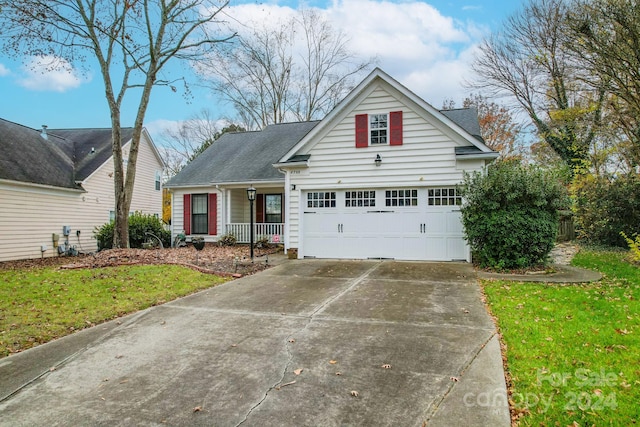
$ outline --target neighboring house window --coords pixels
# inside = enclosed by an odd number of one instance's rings
[[[385,205],[389,207],[390,206],[418,206],[417,189],[407,189],[405,190],[386,190],[385,195]]]
[[[110,222],[116,221],[115,220],[115,212],[114,210],[110,210],[109,213],[109,218]]]
[[[155,190],[159,191],[161,188],[161,173],[160,171],[156,171],[155,180]]]
[[[183,194],[183,227],[185,234],[189,235],[194,234],[200,234],[217,235],[217,193],[209,194]]]
[[[388,123],[387,114],[373,114],[369,116],[370,128],[370,145],[387,144],[387,127]]]
[[[345,207],[375,207],[375,191],[347,191],[345,194]]]
[[[265,223],[282,223],[282,194],[266,194],[265,197]]]
[[[336,207],[336,192],[312,192],[307,194],[307,208],[332,208]]]
[[[462,205],[462,197],[458,193],[456,188],[439,188],[435,189],[428,189],[428,206],[458,206]]]
[[[355,123],[356,127],[355,138],[355,142],[356,148],[362,148],[370,146],[377,146],[387,144],[394,146],[403,144],[403,111],[389,112],[391,113],[361,114],[355,116]]]

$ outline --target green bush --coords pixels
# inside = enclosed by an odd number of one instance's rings
[[[165,230],[161,220],[153,215],[136,212],[129,216],[129,242],[131,248],[143,248],[143,244],[151,238],[146,232],[152,233],[160,239],[164,247],[170,247],[171,243],[171,236],[169,231]],[[112,221],[94,229],[94,236],[97,240],[99,250],[112,248],[114,227],[114,222]],[[152,241],[157,241],[153,237]]]
[[[460,191],[465,200],[461,209],[465,233],[476,262],[482,266],[501,270],[523,268],[543,264],[554,245],[558,229],[558,210],[567,207],[568,201],[566,191],[556,174],[533,166],[524,165],[514,161],[498,161],[489,166],[486,174],[476,173],[466,174]]]
[[[640,233],[640,178],[634,173],[614,177],[587,175],[576,176],[572,186],[572,195],[574,199],[575,221],[579,238],[591,243],[611,246],[626,247],[627,243],[620,233],[624,232],[628,237]]]

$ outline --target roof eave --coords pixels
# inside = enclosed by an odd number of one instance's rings
[[[272,164],[273,167],[278,169],[289,168],[294,168],[298,169],[303,168],[308,168],[309,164],[308,160],[304,160],[306,161],[292,162],[281,162]]]

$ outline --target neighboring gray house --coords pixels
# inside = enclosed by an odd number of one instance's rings
[[[203,235],[207,241],[216,241],[222,234],[233,233],[240,242],[248,242],[250,217],[246,189],[251,185],[258,190],[254,215],[255,235],[284,243],[286,250],[296,250],[299,257],[340,258],[388,258],[422,260],[470,260],[470,253],[464,237],[459,209],[461,199],[455,188],[461,181],[465,171],[481,170],[499,155],[482,142],[476,111],[472,109],[438,111],[381,70],[377,68],[357,86],[327,117],[320,121],[271,125],[261,131],[225,134],[165,185],[172,193],[172,213],[173,235],[183,231],[190,237]]]
[[[113,181],[113,165],[111,147],[111,129],[48,129],[36,130],[0,118],[0,229],[0,261],[58,255],[59,250],[54,245],[53,234],[59,235],[58,246],[62,251],[64,242],[83,251],[94,251],[98,248],[93,235],[94,228],[108,222],[113,216],[115,203]],[[160,216],[162,211],[161,178],[163,163],[150,137],[145,130],[139,154],[135,186],[131,210]],[[123,154],[127,157],[133,128],[124,128],[122,132]],[[63,234],[63,226],[68,226],[68,237]]]

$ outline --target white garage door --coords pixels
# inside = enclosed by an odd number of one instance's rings
[[[468,251],[460,218],[460,199],[454,188],[392,189],[310,191],[303,194],[302,242],[301,251],[304,256],[322,258],[350,258],[354,259],[383,258],[410,260],[466,260]]]

